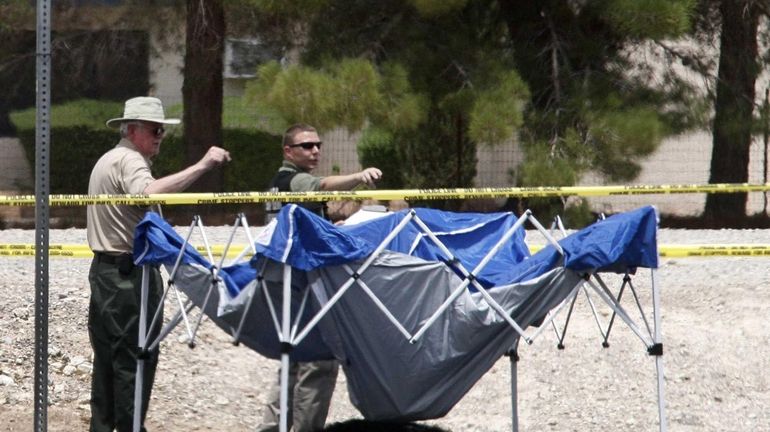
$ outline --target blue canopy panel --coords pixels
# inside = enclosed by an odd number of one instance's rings
[[[292,205],[283,207],[277,218],[277,223],[266,228],[271,230],[267,242],[257,242],[255,261],[261,256],[307,271],[318,268],[343,264],[368,257],[407,214],[407,210],[351,226],[336,226],[299,206]],[[633,211],[614,215],[578,231],[559,241],[564,253],[563,266],[581,272],[634,272],[636,267],[658,268],[658,255],[656,239],[657,215],[653,206],[647,206]],[[503,235],[517,220],[511,213],[456,213],[417,208],[415,212],[468,270],[472,270]],[[550,244],[531,257],[524,241],[524,230],[520,228],[476,277],[483,285],[489,287],[514,283],[540,276],[562,262],[561,256]],[[137,264],[148,263],[173,265],[184,240],[157,213],[149,213],[137,227],[135,235],[134,258]],[[447,261],[448,257],[411,222],[386,246],[386,250],[407,254],[430,261]],[[233,298],[246,282],[257,276],[253,266],[241,265],[222,268],[219,272]],[[194,263],[209,269],[213,266],[188,243],[182,258],[184,264]]]
[[[624,273],[637,267],[652,268],[658,268],[658,254],[656,237],[658,216],[655,207],[648,206],[632,211],[614,215],[585,228],[564,239],[560,242],[566,253],[565,266],[575,271],[606,272]]]
[[[294,268],[307,271],[320,267],[338,265],[364,258],[372,253],[377,245],[355,237],[346,233],[324,219],[305,209],[296,205],[283,206],[275,220],[264,229],[268,232],[263,232],[259,238],[268,237],[268,241],[264,243],[258,239],[256,243],[257,253],[275,261],[289,264]]]
[[[136,265],[147,264],[165,265],[171,267],[175,264],[185,240],[158,214],[149,211],[136,227],[133,252],[133,258]],[[256,277],[256,272],[249,264],[243,263],[237,265],[224,268],[219,271],[219,275],[223,280],[231,296],[235,297],[245,285]],[[205,258],[191,245],[187,244],[182,254],[180,264],[188,265],[195,264],[211,271],[214,265]]]
[[[271,231],[268,243],[258,243],[257,252],[275,261],[287,263],[296,268],[308,271],[317,268],[331,266],[362,259],[370,255],[412,210],[404,210],[373,220],[350,226],[336,226],[299,206],[292,205],[283,207],[277,218],[277,223],[268,227]],[[492,248],[517,221],[517,217],[511,213],[455,213],[419,208],[414,210],[417,216],[469,271],[474,269]],[[525,233],[520,227],[476,277],[484,285],[489,287],[507,283],[505,275],[510,267],[519,263],[531,255],[524,241]],[[410,223],[385,246],[386,250],[418,257],[428,261],[448,261],[449,257],[414,223]]]
[[[578,272],[589,273],[595,272],[634,273],[637,267],[658,268],[658,254],[656,237],[657,227],[657,214],[654,207],[646,206],[633,211],[617,214],[599,221],[558,241],[564,252],[563,262],[561,256],[552,245],[548,245],[530,258],[513,268],[503,277],[512,283],[530,279],[544,273],[560,262],[565,267]]]
[[[133,252],[133,259],[136,264],[143,264],[147,263],[156,264],[174,265],[184,241],[174,230],[159,214],[149,211],[136,227]],[[207,268],[214,266],[203,258],[193,246],[188,244],[183,251],[181,264],[197,264]]]
[[[335,226],[303,208],[292,205],[282,209],[269,242],[257,248],[260,253],[276,261],[289,263],[296,268],[307,270],[361,259],[369,255],[406,216],[409,209],[373,220],[350,226]],[[648,206],[630,212],[613,215],[567,237],[559,242],[565,253],[564,266],[576,271],[633,272],[636,267],[658,268],[658,256],[656,243],[657,215],[654,207]],[[415,213],[468,270],[472,270],[503,235],[518,220],[512,213],[455,213],[417,208]],[[476,277],[486,287],[502,285],[538,276],[551,269],[562,258],[550,244],[539,252],[532,262],[524,239],[525,231],[521,227]],[[447,261],[448,257],[414,224],[409,223],[402,232],[386,245],[386,250],[398,252],[432,261]]]

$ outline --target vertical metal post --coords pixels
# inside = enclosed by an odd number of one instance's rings
[[[770,134],[770,104],[768,100],[770,96],[770,88],[766,88],[765,93],[765,97],[762,110],[763,136],[764,151],[763,154],[763,183],[767,185],[768,179],[768,141]],[[763,214],[767,216],[768,203],[767,190],[763,194],[764,199]]]
[[[37,21],[36,26],[37,41],[36,46],[36,131],[35,188],[36,204],[35,208],[36,222],[35,247],[35,349],[34,392],[34,430],[38,432],[47,431],[48,377],[48,345],[49,255],[49,186],[50,110],[51,95],[50,90],[50,70],[51,62],[50,39],[50,0],[38,0],[36,10]]]
[[[517,378],[517,366],[518,362],[517,353],[514,351],[511,356],[510,360],[511,370],[511,390],[512,412],[512,432],[519,432],[518,411]]]
[[[511,386],[512,432],[519,432],[518,401],[518,381],[517,366],[519,361],[518,346],[519,339],[517,338],[515,342],[506,354],[510,359]]]
[[[147,326],[149,286],[149,281],[151,270],[149,265],[145,264],[142,269],[141,291],[140,298],[140,313],[138,335],[138,346],[141,353],[137,363],[135,379],[134,400],[133,427],[133,432],[140,432],[142,425],[142,418],[141,414],[144,409],[142,396],[144,391],[143,384],[147,342]]]
[[[291,334],[291,285],[292,267],[288,264],[284,264],[283,273],[283,292],[281,321],[282,327],[282,337],[281,343],[282,347],[281,358],[280,383],[280,413],[279,432],[288,432],[288,408],[289,392],[294,390],[289,388],[289,372],[290,368],[289,353]]]
[[[661,352],[655,356],[655,361],[657,380],[657,387],[659,422],[659,432],[667,432],[667,421],[665,409],[664,376],[662,353],[662,340],[661,321],[660,298],[660,289],[657,283],[656,270],[651,268],[652,286],[652,293],[654,324],[654,344],[661,346]]]

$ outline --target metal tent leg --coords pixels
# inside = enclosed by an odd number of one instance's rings
[[[133,421],[133,432],[140,432],[141,427],[141,423],[143,383],[143,373],[145,364],[145,357],[143,354],[146,348],[147,330],[146,322],[147,320],[147,308],[149,285],[149,279],[150,273],[148,265],[144,265],[142,269],[142,275],[140,305],[140,311],[138,335],[138,346],[141,352],[137,361],[137,366],[135,378],[134,406]]]
[[[667,432],[667,421],[665,411],[664,386],[664,377],[662,356],[656,356],[657,389],[658,393],[658,401],[659,423],[659,428],[660,432]]]
[[[657,380],[657,391],[659,422],[659,428],[660,432],[667,432],[667,422],[665,410],[664,383],[664,377],[663,360],[662,356],[663,352],[661,325],[660,294],[655,270],[651,269],[652,287],[653,314],[654,318],[654,344],[650,354],[655,356],[655,360]]]
[[[517,366],[519,359],[517,348],[518,342],[518,338],[516,342],[506,354],[510,358],[511,376],[511,396],[512,418],[512,432],[519,432],[518,411],[518,397],[517,390],[518,386],[517,379]]]
[[[290,339],[290,329],[291,321],[290,317],[291,297],[291,266],[285,264],[283,274],[283,297],[281,323],[282,328],[281,349],[280,400],[280,413],[279,432],[288,432],[288,413],[289,369],[290,369],[289,356],[291,346]]]

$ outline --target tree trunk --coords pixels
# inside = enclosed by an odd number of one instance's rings
[[[759,12],[752,0],[723,0],[719,7],[722,20],[722,30],[720,42],[720,54],[713,128],[713,146],[709,183],[743,183],[748,181],[748,170],[756,79],[758,74],[758,54],[757,31],[759,19]],[[744,218],[746,214],[747,193],[742,193],[708,194],[704,214],[705,219],[719,225],[727,225],[731,221]]]
[[[221,0],[187,0],[186,49],[184,63],[184,79],[182,88],[184,107],[183,119],[185,158],[186,166],[197,162],[212,145],[222,146],[223,69],[224,46],[226,29],[223,5]],[[222,168],[217,168],[204,175],[190,187],[190,191],[198,191],[215,192],[223,189],[224,175]]]

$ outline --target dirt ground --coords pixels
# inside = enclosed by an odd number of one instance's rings
[[[770,353],[770,289],[769,258],[713,257],[662,259],[655,280],[661,289],[664,351],[665,417],[669,431],[693,432],[770,430],[770,378],[766,372]],[[547,329],[533,344],[520,346],[517,371],[520,431],[658,431],[655,362],[637,336],[624,325],[616,320],[606,349],[584,294],[580,296],[569,326],[564,350],[558,350],[553,332]],[[147,424],[150,431],[253,431],[259,423],[260,411],[270,382],[275,376],[277,362],[265,359],[244,347],[230,345],[228,336],[210,323],[204,323],[195,349],[189,349],[181,331],[174,331],[162,345],[162,356]],[[85,323],[88,298],[88,259],[51,259],[50,264],[50,335],[48,431],[86,430],[89,414],[90,350]],[[29,431],[33,424],[34,267],[32,259],[0,257],[0,431]],[[450,431],[495,432],[511,430],[511,362],[503,356],[445,418],[423,422]],[[768,243],[770,230],[704,231],[660,230],[659,243]],[[328,422],[337,422],[361,417],[348,399],[344,374],[340,374]],[[651,325],[650,290],[652,279],[647,270],[642,270],[632,279]],[[82,230],[58,230],[52,233],[51,243],[84,243]],[[1,243],[28,242],[29,232],[5,229]],[[622,304],[643,328],[632,296],[627,293]],[[599,321],[606,327],[611,311],[592,296],[600,310]],[[616,291],[620,279],[608,278],[609,287]],[[563,324],[564,314],[556,322]]]

